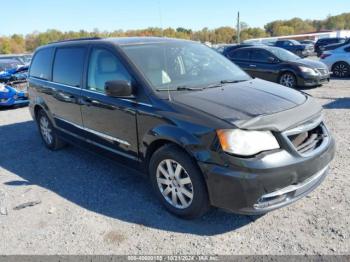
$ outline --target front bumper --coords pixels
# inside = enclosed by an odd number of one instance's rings
[[[292,203],[311,192],[323,181],[327,174],[328,165],[333,158],[335,153],[335,143],[331,137],[327,146],[323,151],[312,157],[303,157],[294,155],[284,150],[273,153],[263,155],[254,159],[238,159],[234,157],[228,157],[228,162],[225,166],[213,164],[199,163],[201,170],[205,174],[208,191],[210,199],[212,205],[235,213],[253,215],[262,214],[287,205]]]
[[[319,86],[323,84],[328,83],[330,80],[330,74],[326,74],[324,75],[312,76],[308,76],[306,75],[298,78],[298,86],[304,87],[308,87]]]

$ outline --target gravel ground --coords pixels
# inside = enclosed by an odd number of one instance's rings
[[[333,80],[322,88],[304,90],[316,97],[324,105],[326,122],[337,140],[337,155],[331,166],[330,174],[323,184],[313,193],[292,205],[258,218],[228,214],[222,211],[214,210],[204,217],[193,221],[185,221],[174,217],[165,211],[153,196],[148,182],[137,173],[109,160],[71,146],[57,152],[49,152],[41,143],[35,124],[31,119],[27,108],[0,110],[0,254],[194,254],[350,254],[350,181],[349,177],[350,151],[350,80]],[[22,205],[29,202],[32,206],[26,207]]]

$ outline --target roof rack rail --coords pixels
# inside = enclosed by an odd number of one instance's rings
[[[85,38],[81,38],[69,39],[57,41],[49,43],[50,44],[60,43],[69,42],[79,41],[90,40],[98,40],[103,38],[99,37],[87,37]]]

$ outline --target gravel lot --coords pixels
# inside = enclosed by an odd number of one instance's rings
[[[321,88],[304,90],[317,98],[324,105],[326,122],[337,140],[337,156],[331,167],[330,174],[324,183],[315,191],[307,197],[290,206],[273,212],[258,218],[228,214],[218,210],[214,210],[200,220],[186,221],[173,217],[164,210],[152,194],[149,183],[136,172],[120,166],[114,162],[72,146],[58,152],[51,152],[42,145],[35,124],[32,120],[27,108],[0,110],[0,254],[208,254],[350,254],[350,176],[350,79],[348,80],[335,80]],[[33,206],[25,207],[19,205],[32,202]]]

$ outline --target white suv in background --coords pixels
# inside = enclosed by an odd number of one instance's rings
[[[350,77],[350,44],[338,48],[333,50],[325,51],[320,57],[322,61],[323,62],[327,65],[330,71],[333,72],[333,76],[338,77]]]

